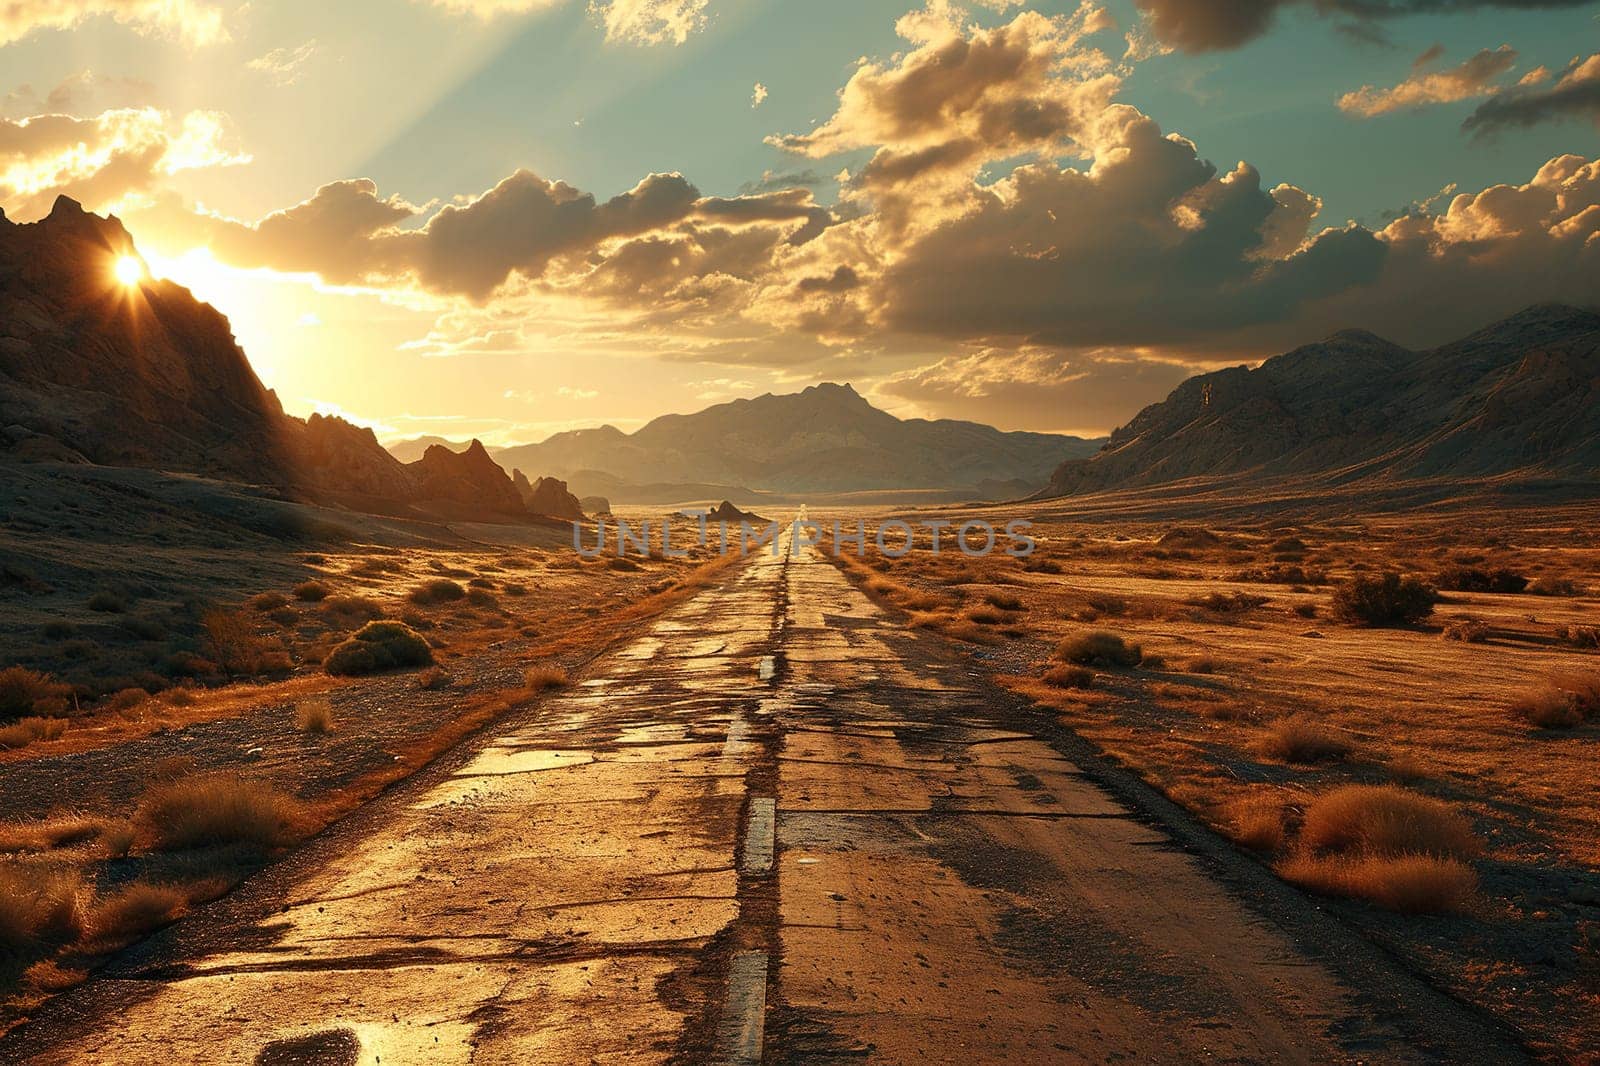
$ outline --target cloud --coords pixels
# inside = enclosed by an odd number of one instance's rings
[[[670,43],[682,46],[688,37],[706,24],[708,0],[591,0],[590,9],[600,17],[605,27],[607,40],[647,45]]]
[[[167,198],[142,216],[132,216],[172,242],[210,246],[215,254],[238,265],[317,274],[337,284],[412,284],[440,296],[459,295],[481,302],[514,278],[542,281],[549,272],[614,286],[653,270],[652,276],[684,272],[696,257],[727,248],[734,237],[759,229],[761,244],[808,240],[831,218],[803,188],[733,198],[703,197],[681,174],[651,174],[632,189],[603,202],[571,185],[520,169],[478,197],[443,206],[429,216],[426,208],[395,197],[380,198],[374,181],[358,179],[327,184],[302,203],[250,224],[191,210]],[[650,253],[668,247],[675,252],[664,257]],[[648,236],[654,245],[631,243]]]
[[[1479,96],[1490,95],[1498,91],[1495,81],[1514,67],[1519,54],[1510,45],[1502,45],[1496,49],[1483,49],[1457,66],[1436,72],[1427,69],[1442,53],[1442,49],[1436,45],[1417,58],[1410,76],[1391,88],[1378,88],[1368,85],[1339,97],[1337,104],[1342,112],[1362,117],[1371,117],[1399,110],[1453,102]]]
[[[0,46],[19,40],[38,30],[49,29],[60,30],[69,29],[90,18],[109,17],[141,33],[174,36],[191,45],[209,44],[227,38],[220,8],[203,0],[8,0],[0,5]]]
[[[1136,350],[1103,349],[1080,351],[1026,348],[1021,350],[985,349],[946,357],[930,364],[890,376],[877,385],[872,392],[910,402],[930,417],[961,417],[995,425],[1065,432],[1102,433],[1126,422],[1154,397],[1164,396],[1185,379],[1203,368],[1160,360]]]
[[[1317,206],[1315,198],[1289,185],[1266,191],[1255,169],[1244,163],[1220,175],[1186,139],[1163,135],[1156,123],[1131,108],[1120,107],[1121,132],[1106,143],[1087,171],[1046,162],[1024,166],[977,194],[975,209],[914,239],[894,253],[877,294],[888,327],[958,339],[1000,338],[1074,346],[1166,343],[1181,346],[1243,324],[1289,319],[1302,303],[1373,279],[1384,254],[1374,235],[1359,229],[1307,232]]]
[[[311,39],[294,48],[276,48],[246,63],[248,69],[265,74],[275,85],[284,86],[296,83],[304,74],[303,68],[317,50],[317,40]]]
[[[674,44],[681,45],[707,24],[709,0],[589,0],[588,9],[605,29],[606,39],[611,42],[644,45]],[[435,5],[455,14],[491,19],[499,16],[525,14],[560,6],[566,0],[429,0]]]
[[[807,169],[795,171],[774,171],[769,169],[764,172],[759,180],[744,183],[740,189],[740,193],[748,195],[795,187],[815,188],[825,184],[825,179],[813,169]]]
[[[1585,119],[1600,124],[1600,52],[1586,58],[1573,60],[1559,80],[1546,89],[1527,79],[1517,86],[1506,90],[1481,104],[1463,123],[1463,129],[1481,137],[1509,128],[1527,127],[1550,121]]]
[[[65,78],[41,98],[31,85],[25,84],[8,93],[0,107],[0,115],[19,118],[47,113],[75,115],[114,109],[136,108],[145,105],[156,93],[154,85],[142,79],[102,75],[90,69],[84,69]]]
[[[1024,11],[1011,22],[991,29],[963,26],[961,11],[938,0],[930,0],[927,7],[900,18],[896,31],[915,46],[887,62],[864,61],[840,91],[838,108],[828,120],[808,133],[769,137],[769,144],[815,160],[871,146],[877,150],[855,183],[862,188],[898,185],[924,177],[968,176],[984,160],[1032,153],[1055,154],[1084,139],[1088,127],[1121,85],[1107,56],[1082,42],[1104,27],[1102,11],[1087,3],[1068,15],[1052,17]]]
[[[751,104],[752,109],[759,108],[765,101],[768,97],[769,93],[767,87],[760,82],[756,82],[752,91]]]
[[[116,205],[124,197],[156,187],[162,178],[187,170],[237,165],[249,162],[250,157],[230,145],[230,126],[225,114],[197,110],[177,118],[153,108],[108,110],[91,119],[59,114],[42,115],[18,120],[0,120],[0,201],[11,215],[25,219],[45,215],[57,195],[70,195],[92,209]]]
[[[1280,11],[1296,8],[1343,20],[1340,28],[1361,40],[1382,41],[1382,21],[1412,15],[1457,13],[1482,9],[1535,10],[1585,6],[1591,0],[1135,0],[1152,35],[1163,44],[1186,53],[1236,49],[1268,32]]]

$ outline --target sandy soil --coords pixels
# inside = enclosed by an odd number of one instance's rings
[[[1600,624],[1595,574],[1600,552],[1593,509],[1528,511],[1451,508],[1389,517],[1284,514],[1220,523],[1127,521],[1106,505],[1068,516],[1064,506],[1023,506],[1042,549],[1029,561],[917,553],[903,561],[850,560],[846,570],[909,623],[941,633],[1004,684],[1053,710],[1072,729],[1226,835],[1243,838],[1242,820],[1265,808],[1281,820],[1283,839],[1255,854],[1269,866],[1291,852],[1298,818],[1315,796],[1345,782],[1394,783],[1442,799],[1468,815],[1487,845],[1477,897],[1465,914],[1402,917],[1359,902],[1309,897],[1307,906],[1328,907],[1451,991],[1517,1025],[1543,1053],[1559,1057],[1595,1048],[1600,988],[1600,799],[1594,788],[1597,724],[1566,730],[1535,729],[1509,715],[1508,705],[1563,673],[1600,674],[1600,653],[1567,641],[1568,630]],[[1561,596],[1445,592],[1432,618],[1413,628],[1357,628],[1328,617],[1332,587],[1353,574],[1390,570],[1430,577],[1453,566],[1494,567],[1575,584]],[[1058,689],[1041,681],[1058,641],[1093,630],[1114,631],[1155,659],[1139,669],[1099,669],[1089,690]],[[1260,745],[1275,723],[1293,714],[1307,714],[1351,747],[1344,760],[1308,767],[1263,754]],[[1444,639],[1448,625],[1470,617],[1484,623],[1479,643]],[[1012,510],[942,513],[938,518],[1019,516]]]

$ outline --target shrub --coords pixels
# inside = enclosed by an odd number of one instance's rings
[[[296,599],[306,602],[319,602],[325,599],[329,593],[327,586],[320,581],[308,580],[295,586],[293,592]]]
[[[1219,672],[1220,666],[1217,660],[1208,656],[1202,656],[1187,663],[1184,668],[1189,674],[1210,675]]]
[[[452,678],[447,672],[438,667],[432,667],[418,675],[418,683],[422,689],[431,691],[447,688],[452,684]]]
[[[1529,579],[1508,569],[1485,570],[1472,567],[1454,567],[1441,572],[1435,579],[1435,585],[1440,589],[1463,592],[1506,593],[1516,594],[1525,591],[1529,585]]]
[[[495,607],[498,601],[494,594],[482,588],[474,587],[467,592],[467,601],[475,606],[484,607]]]
[[[27,868],[15,866],[0,866],[0,956],[24,956],[40,952],[50,945],[74,941],[82,935],[84,928],[83,900],[85,889],[81,874],[75,870],[55,868]]]
[[[472,578],[468,581],[468,585],[472,588],[483,589],[492,591],[495,587],[494,581],[480,576]]]
[[[1557,631],[1557,639],[1574,647],[1594,649],[1600,647],[1600,627],[1594,626],[1570,625]]]
[[[230,676],[251,676],[258,672],[263,658],[269,649],[267,643],[256,634],[254,622],[242,613],[219,608],[207,611],[201,618],[202,640],[208,657]]]
[[[431,579],[410,592],[408,599],[417,605],[429,605],[462,600],[466,594],[465,590],[458,582],[445,578]]]
[[[1419,914],[1462,911],[1468,907],[1476,891],[1477,877],[1470,866],[1458,859],[1429,855],[1410,854],[1395,856],[1374,855],[1326,856],[1297,853],[1276,866],[1282,878],[1318,894],[1368,900],[1399,913]]]
[[[521,597],[527,595],[527,590],[526,586],[520,583],[507,582],[503,584],[502,589],[505,595],[516,597]]]
[[[1509,709],[1512,716],[1536,728],[1545,729],[1562,729],[1575,727],[1583,722],[1584,717],[1571,694],[1551,688],[1522,696],[1513,701]]]
[[[19,718],[32,715],[40,704],[50,704],[54,701],[63,701],[72,692],[69,686],[55,681],[50,675],[19,666],[13,666],[0,670],[0,720]]]
[[[1593,717],[1600,716],[1600,674],[1565,673],[1553,676],[1547,688],[1521,697],[1513,702],[1510,709],[1513,716],[1537,728],[1553,729],[1574,727]]]
[[[322,604],[321,609],[325,616],[340,624],[350,625],[382,618],[384,610],[377,600],[367,596],[348,594],[329,596]]]
[[[67,724],[59,718],[35,717],[22,718],[11,726],[0,728],[0,750],[7,750],[25,747],[34,742],[59,739],[64,733]]]
[[[1214,592],[1202,597],[1193,598],[1187,601],[1191,606],[1197,606],[1216,613],[1242,613],[1259,607],[1269,602],[1267,597],[1243,592],[1226,593],[1222,592]]]
[[[1349,757],[1354,747],[1347,737],[1329,728],[1310,716],[1301,714],[1280,719],[1270,725],[1256,744],[1256,750],[1262,754],[1294,764],[1312,764],[1341,761]]]
[[[1483,848],[1468,819],[1442,801],[1391,785],[1345,785],[1318,796],[1307,808],[1300,838],[1302,844],[1314,852],[1333,852],[1388,856],[1417,855],[1461,859],[1476,857]]]
[[[186,894],[175,886],[137,883],[128,886],[96,903],[87,920],[88,933],[101,949],[119,946],[170,923],[180,916],[188,902]]]
[[[1573,579],[1562,576],[1552,575],[1543,575],[1533,580],[1527,587],[1528,592],[1534,595],[1568,597],[1579,595],[1581,589]]]
[[[124,688],[109,697],[106,702],[106,709],[113,712],[123,712],[139,706],[148,700],[149,694],[141,688]]]
[[[432,651],[426,641],[411,627],[396,621],[375,621],[368,623],[352,637],[330,649],[323,661],[324,669],[330,674],[340,676],[358,676],[404,667],[432,665],[433,661]]]
[[[315,699],[299,703],[296,707],[296,725],[301,732],[317,734],[326,734],[334,728],[334,711],[331,702],[325,699]]]
[[[1228,836],[1242,846],[1261,853],[1272,854],[1282,849],[1285,841],[1284,804],[1274,796],[1251,794],[1232,804],[1228,812]]]
[[[1057,647],[1055,657],[1059,660],[1086,666],[1117,667],[1129,668],[1138,666],[1143,658],[1142,650],[1138,644],[1129,644],[1122,636],[1106,631],[1093,631],[1064,639]]]
[[[41,628],[41,635],[48,640],[64,640],[73,636],[76,632],[75,628],[71,623],[60,620],[52,620],[44,624]]]
[[[160,669],[171,677],[204,677],[217,674],[220,668],[217,664],[194,652],[181,650],[171,653],[160,662]]]
[[[1012,594],[995,591],[986,594],[984,599],[987,604],[1000,610],[1011,612],[1017,612],[1025,610],[1025,606],[1019,597]]]
[[[1488,638],[1491,629],[1486,622],[1476,618],[1459,618],[1446,623],[1441,633],[1442,639],[1466,643],[1484,643]]]
[[[1124,598],[1108,593],[1092,593],[1085,600],[1086,606],[1097,614],[1116,616],[1124,615],[1128,609],[1128,602]]]
[[[278,592],[266,592],[251,598],[248,602],[249,606],[260,613],[269,613],[288,606],[289,601],[288,597]]]
[[[155,847],[161,850],[178,850],[205,846],[244,843],[268,849],[285,845],[294,840],[301,815],[297,802],[265,783],[226,775],[187,776],[152,788],[143,799],[139,812],[140,821],[148,828]]]
[[[94,593],[87,602],[88,608],[93,611],[104,613],[120,613],[126,610],[128,605],[127,599],[123,595],[108,589],[103,589]]]
[[[1373,626],[1404,625],[1413,624],[1432,614],[1438,596],[1432,588],[1414,577],[1403,577],[1391,571],[1378,576],[1355,576],[1343,583],[1335,590],[1332,606],[1335,617],[1346,623]]]
[[[542,692],[548,689],[565,687],[570,683],[567,673],[558,667],[541,666],[530,668],[523,674],[526,687],[534,693]]]
[[[1094,686],[1095,676],[1093,671],[1084,667],[1063,665],[1050,668],[1043,676],[1044,682],[1052,687],[1066,689],[1090,689]]]

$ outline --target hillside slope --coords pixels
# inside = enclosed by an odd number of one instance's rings
[[[1593,478],[1600,469],[1600,312],[1541,304],[1436,350],[1411,351],[1364,332],[1348,331],[1268,360],[1252,370],[1241,366],[1191,378],[1113,434],[1102,450],[1091,458],[1066,461],[1056,470],[1041,498],[1149,486],[1189,479],[1298,477],[1330,482],[1435,478]]]

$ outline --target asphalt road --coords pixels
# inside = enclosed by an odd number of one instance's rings
[[[758,557],[596,663],[589,680],[480,736],[200,914],[135,949],[0,1044],[0,1063],[645,1063],[1506,1062],[1520,1057],[1507,1035],[1411,976],[1305,900],[1127,783],[1108,778],[1069,733],[992,686],[935,640],[892,623],[824,559]]]

